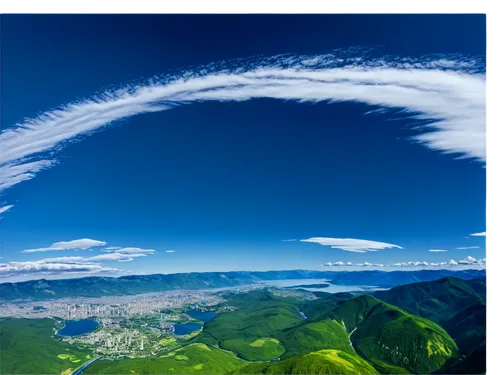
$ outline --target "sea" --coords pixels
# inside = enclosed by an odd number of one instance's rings
[[[384,288],[373,287],[375,286],[355,285],[340,285],[330,284],[327,279],[287,279],[283,280],[266,280],[259,283],[281,288],[285,288],[285,287],[294,289],[295,285],[297,288],[295,289],[304,289],[313,292],[326,292],[330,293],[351,292],[358,292],[370,290],[381,290]],[[323,288],[307,287],[307,285],[313,285],[316,284],[328,284],[328,286]]]

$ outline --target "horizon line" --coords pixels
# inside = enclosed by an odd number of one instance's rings
[[[110,278],[117,279],[134,276],[151,276],[160,275],[164,276],[173,275],[201,274],[216,273],[222,274],[227,273],[243,272],[250,273],[281,272],[303,271],[314,272],[353,272],[351,273],[360,272],[385,272],[387,273],[392,272],[440,271],[458,272],[465,271],[482,271],[486,272],[486,268],[469,268],[452,270],[448,268],[443,268],[427,269],[423,268],[417,269],[412,269],[412,267],[403,267],[405,268],[391,270],[371,269],[364,269],[351,270],[339,269],[335,270],[331,269],[325,270],[303,269],[264,270],[256,271],[247,270],[219,271],[201,271],[185,272],[163,273],[132,274],[116,276],[111,275],[107,276],[101,276],[93,275],[77,277],[60,278],[50,279],[43,278],[12,282],[12,281],[0,281],[0,285],[7,284],[17,284],[38,281],[47,281],[74,280],[90,278]]]

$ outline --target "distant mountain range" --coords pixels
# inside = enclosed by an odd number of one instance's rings
[[[0,301],[33,300],[43,300],[73,297],[93,297],[131,295],[145,293],[184,289],[196,290],[239,286],[272,280],[301,279],[324,279],[333,284],[340,285],[360,285],[384,287],[388,288],[400,285],[426,281],[436,280],[449,276],[453,276],[460,279],[468,280],[485,276],[485,270],[463,270],[457,271],[441,270],[397,271],[388,272],[384,271],[324,271],[302,270],[285,270],[281,271],[243,271],[192,273],[136,275],[117,277],[89,277],[70,279],[47,280],[43,279],[23,282],[0,284]]]

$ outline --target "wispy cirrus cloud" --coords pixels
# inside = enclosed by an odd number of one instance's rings
[[[467,246],[465,247],[456,247],[457,250],[475,249],[481,248],[478,246]]]
[[[163,78],[100,93],[89,99],[68,104],[17,124],[0,132],[0,191],[32,178],[39,172],[54,165],[57,161],[53,157],[47,158],[45,153],[56,151],[67,144],[117,121],[141,114],[167,110],[180,105],[206,101],[228,102],[265,98],[311,103],[359,102],[378,107],[403,109],[411,119],[422,122],[413,140],[431,149],[485,161],[485,66],[483,61],[456,55],[423,57],[419,59],[392,57],[373,58],[366,50],[353,48],[328,54],[312,56],[279,55],[273,58],[241,60],[211,65]]]
[[[432,252],[448,252],[448,250],[442,249],[430,249],[427,251]]]
[[[481,232],[470,234],[470,236],[481,237],[486,236],[486,230],[485,232]]]
[[[30,253],[51,251],[74,250],[85,250],[94,247],[106,246],[107,242],[95,240],[91,239],[85,238],[81,239],[69,241],[63,241],[54,243],[49,247],[30,249],[23,250],[22,253]]]
[[[316,243],[321,245],[339,249],[346,251],[361,253],[371,252],[389,248],[394,248],[403,249],[401,246],[393,244],[376,241],[366,240],[362,239],[342,238],[318,237],[311,237],[313,238],[299,240],[302,242]]]

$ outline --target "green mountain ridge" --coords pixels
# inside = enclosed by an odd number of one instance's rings
[[[398,286],[386,291],[373,292],[373,296],[401,308],[416,315],[440,322],[447,320],[454,313],[465,308],[473,305],[486,303],[486,294],[485,279],[462,280],[454,277],[449,276],[439,280],[433,281],[416,283]]]
[[[351,333],[351,340],[357,353],[369,360],[380,360],[389,364],[404,368],[413,373],[430,373],[440,368],[451,358],[457,356],[458,349],[454,341],[442,327],[426,319],[415,316],[370,296],[364,295],[348,301],[340,302],[332,313],[344,322],[347,328]]]

